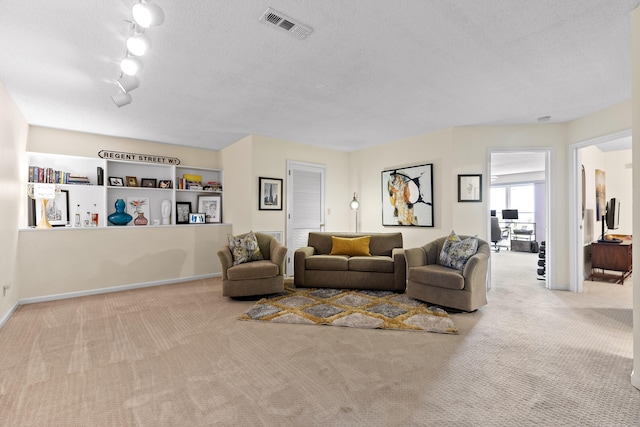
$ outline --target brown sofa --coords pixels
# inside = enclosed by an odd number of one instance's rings
[[[406,267],[401,233],[348,233],[310,232],[308,238],[308,246],[297,249],[294,254],[294,283],[296,287],[316,288],[358,289],[387,290],[403,293],[406,286]],[[348,238],[371,236],[369,248],[372,256],[362,256],[330,255],[332,248],[332,236]]]

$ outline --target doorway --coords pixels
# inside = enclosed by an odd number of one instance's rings
[[[631,129],[570,145],[570,167],[569,192],[572,196],[569,201],[570,249],[570,290],[574,292],[582,292],[584,281],[588,278],[590,271],[590,243],[601,237],[602,223],[594,214],[595,208],[595,167],[605,171],[606,200],[616,196],[623,209],[619,210],[621,220],[620,228],[616,231],[623,234],[632,234],[633,205],[631,186],[625,184],[631,182],[631,178],[620,178],[621,173],[630,175],[632,171],[631,155],[626,155],[632,148]],[[583,164],[585,168],[585,191],[583,199],[583,185],[582,174]],[[613,164],[606,158],[615,158]],[[621,190],[627,190],[627,193],[620,193]]]
[[[550,162],[551,150],[546,148],[522,148],[517,150],[491,149],[488,153],[488,167],[490,179],[489,203],[490,209],[489,216],[495,214],[498,218],[501,228],[509,231],[505,244],[508,253],[518,252],[530,259],[525,264],[530,271],[531,276],[543,281],[545,287],[549,289],[554,268],[549,261],[549,253],[554,244],[550,239]],[[492,258],[492,264],[501,262],[497,253]],[[495,269],[496,274],[501,274],[502,269]],[[491,268],[490,275],[494,274]],[[490,231],[490,219],[488,225]]]
[[[287,192],[286,215],[286,238],[287,254],[285,271],[287,276],[292,276],[294,272],[293,264],[295,250],[301,247],[306,246],[309,232],[318,231],[323,231],[325,226],[325,165],[291,161],[287,161]]]

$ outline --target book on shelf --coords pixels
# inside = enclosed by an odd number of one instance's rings
[[[76,175],[63,171],[47,167],[29,166],[29,172],[28,181],[34,183],[66,184],[80,184],[89,185],[90,181],[88,177],[83,175]]]
[[[202,182],[202,177],[201,175],[193,174],[185,174],[187,173],[183,174],[183,178],[187,180],[187,181],[198,182]]]

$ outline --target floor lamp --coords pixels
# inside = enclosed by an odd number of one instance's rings
[[[350,203],[350,208],[355,211],[355,232],[358,233],[358,216],[359,202],[357,199],[355,191],[354,194],[352,201]]]

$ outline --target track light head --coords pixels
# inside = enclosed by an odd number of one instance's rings
[[[134,19],[137,24],[144,28],[161,25],[164,21],[164,14],[161,8],[157,5],[153,3],[136,3],[132,8],[132,14]]]
[[[117,84],[122,91],[126,93],[130,92],[140,86],[140,80],[135,76],[124,75],[116,81]]]
[[[129,56],[124,58],[121,62],[121,69],[123,73],[129,76],[133,76],[142,70],[143,64],[140,59],[136,57],[131,57]]]
[[[112,99],[115,104],[118,108],[120,108],[131,103],[132,102],[132,98],[130,94],[124,92],[120,92],[113,96],[112,95]]]
[[[127,50],[132,54],[136,56],[144,56],[151,47],[151,40],[146,35],[142,34],[134,34],[127,39],[126,44]]]

